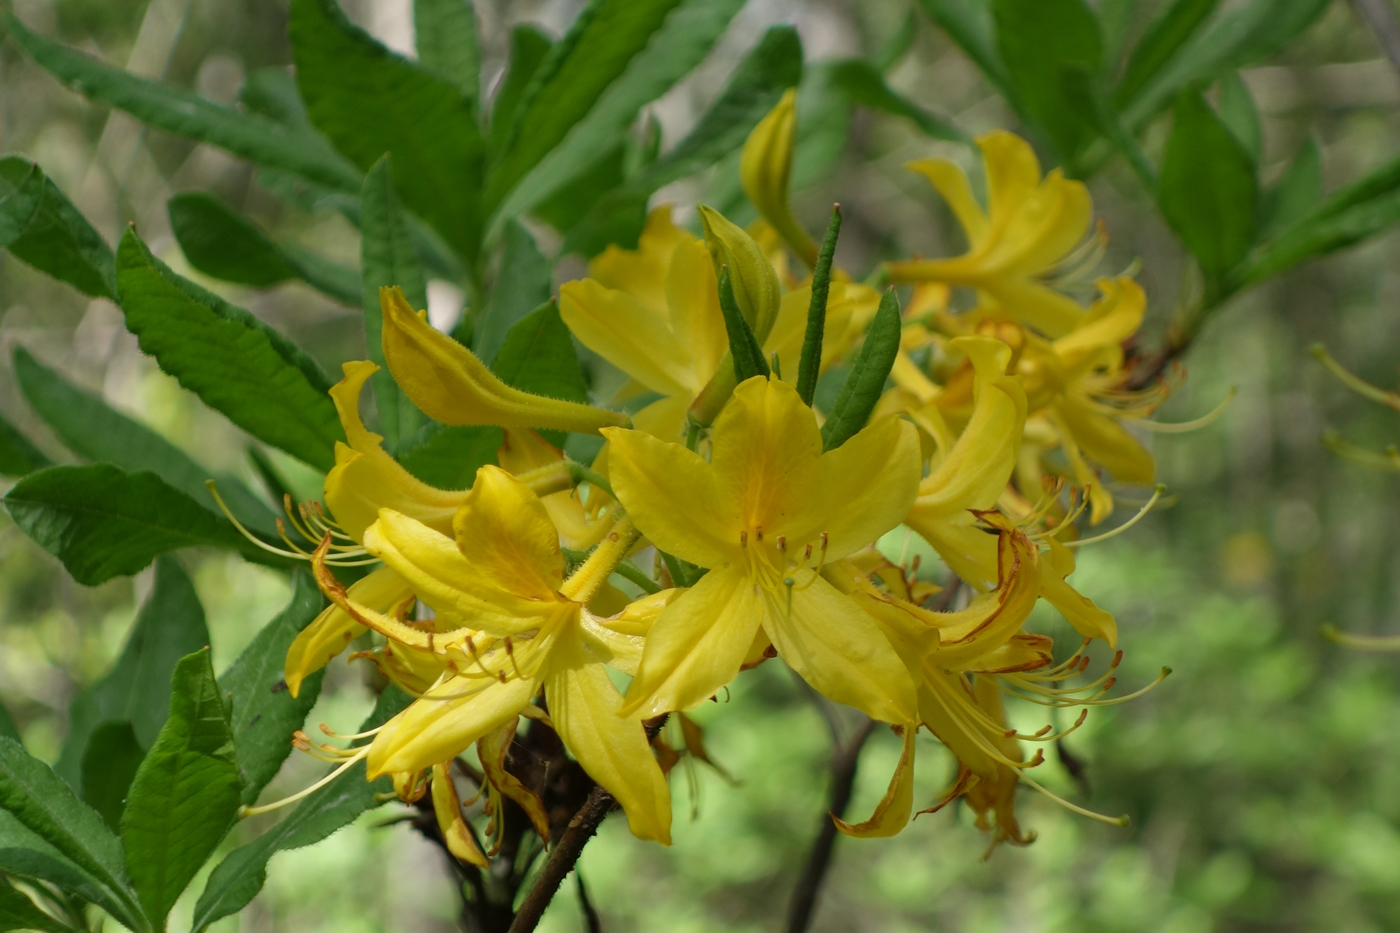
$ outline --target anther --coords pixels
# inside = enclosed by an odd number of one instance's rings
[[[755,538],[757,542],[762,542],[763,538],[763,530],[761,526],[755,527]]]
[[[746,530],[740,532],[740,539],[741,547],[747,547],[748,534]]]
[[[813,547],[811,543],[809,543],[805,546],[804,553],[804,561],[810,560],[813,552]]]
[[[776,539],[777,548],[781,552],[785,553],[786,547],[786,535],[778,535]]]

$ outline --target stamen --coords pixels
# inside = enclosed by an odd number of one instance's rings
[[[741,547],[746,548],[748,539],[748,534],[746,530],[740,531],[740,541]]]
[[[1064,547],[1073,548],[1101,542],[1114,537],[1126,531],[1138,522],[1150,511],[1160,498],[1166,489],[1165,485],[1160,483],[1155,486],[1153,495],[1134,516],[1119,526],[1109,531],[1093,537],[1064,542]]]
[[[776,538],[776,544],[780,553],[785,553],[787,540],[785,535],[778,535]]]
[[[1158,433],[1183,433],[1193,431],[1209,425],[1222,416],[1238,392],[1238,386],[1231,386],[1228,390],[1224,399],[1211,411],[1205,415],[1190,421],[1177,423],[1165,423],[1148,420],[1142,420],[1135,423],[1147,430]]]
[[[367,755],[371,746],[367,745],[360,748],[356,754],[317,782],[290,796],[270,804],[255,807],[241,806],[238,811],[238,817],[242,819],[252,816],[273,811],[303,799],[334,780]]]
[[[1350,634],[1341,631],[1332,624],[1328,623],[1321,628],[1321,636],[1345,647],[1375,651],[1395,651],[1400,650],[1400,636],[1370,636]]]

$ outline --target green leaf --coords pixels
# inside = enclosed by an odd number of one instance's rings
[[[449,426],[430,421],[397,456],[401,465],[420,480],[440,489],[458,490],[472,487],[478,467],[496,463],[497,452],[503,442],[502,430],[493,426]]]
[[[732,363],[736,385],[756,376],[769,377],[770,371],[762,350],[740,309],[734,293],[727,266],[721,269],[718,285],[719,297],[730,349],[729,356]]]
[[[851,138],[851,121],[854,105],[851,96],[836,84],[838,60],[811,64],[804,68],[797,97],[797,141],[789,184],[790,191],[797,191],[817,183],[840,164]],[[715,177],[731,188],[717,202],[727,207],[734,204],[742,212],[748,200],[739,183],[737,158],[741,153],[735,152]]]
[[[702,62],[743,4],[744,0],[665,0],[653,4],[665,19],[640,52],[626,65],[626,69],[595,101],[583,100],[592,107],[520,182],[498,210],[496,222],[526,212],[608,154],[635,121],[640,108],[664,95],[676,82]],[[574,54],[595,54],[582,45]],[[675,7],[667,16],[664,9]],[[647,4],[633,3],[639,9]]]
[[[528,23],[514,27],[511,32],[507,71],[494,98],[490,120],[489,147],[492,152],[499,152],[505,145],[514,123],[517,111],[534,76],[553,48],[553,40],[536,26]]]
[[[564,140],[565,135],[589,113],[647,43],[680,0],[594,0],[581,12],[569,31],[539,66],[521,98],[511,124],[489,174],[487,204],[497,206],[543,158]],[[600,120],[600,131],[606,132],[611,121]]]
[[[1314,208],[1320,199],[1323,184],[1320,151],[1314,138],[1310,136],[1305,141],[1282,177],[1270,188],[1265,191],[1261,209],[1260,235],[1264,238],[1271,238],[1287,228]]]
[[[306,127],[309,121],[293,76],[285,68],[273,66],[255,71],[249,75],[239,90],[238,97],[239,103],[247,110],[289,127]]]
[[[2,243],[13,255],[39,270],[91,296],[115,297],[112,250],[100,235],[51,180],[44,177],[38,165],[14,156],[0,159],[0,196],[18,198],[8,212],[10,221],[0,223],[13,229],[26,213],[37,179],[42,185],[42,195],[26,226],[16,235]]]
[[[115,917],[130,910],[119,901],[113,900],[111,893],[103,887],[102,883],[65,856],[43,838],[26,827],[13,815],[0,808],[0,871],[14,878],[53,884],[61,890],[83,901],[100,905]],[[134,893],[129,897],[132,904],[136,903]]]
[[[21,735],[13,719],[8,711],[3,704],[0,704],[0,736],[7,737],[22,743]]]
[[[35,930],[56,933],[77,929],[52,917],[38,908],[30,898],[0,878],[0,931],[23,930]]]
[[[236,758],[232,728],[213,673],[207,647],[181,659],[172,674],[170,715],[133,781],[120,828],[128,873],[138,892],[146,915],[161,929],[176,900],[233,825],[240,805],[242,783]]]
[[[361,291],[366,345],[369,358],[381,367],[371,379],[387,451],[393,452],[421,428],[426,418],[398,387],[386,366],[382,344],[382,317],[379,292],[381,287],[400,286],[414,309],[427,308],[425,276],[405,220],[400,213],[391,174],[391,159],[386,154],[367,173],[361,196],[361,265],[363,278]]]
[[[1298,221],[1265,246],[1230,277],[1231,288],[1239,288],[1254,284],[1277,275],[1303,262],[1353,245],[1400,224],[1400,191],[1394,191],[1336,213],[1322,213],[1320,209]]]
[[[252,804],[292,751],[291,737],[301,727],[319,695],[324,670],[318,671],[306,678],[297,697],[292,697],[282,677],[287,650],[298,634],[320,614],[324,602],[312,576],[303,569],[293,575],[293,594],[287,607],[267,624],[227,670],[219,678],[219,686],[229,701],[239,767],[243,778],[243,803]]]
[[[94,732],[104,722],[130,722],[140,748],[150,748],[167,718],[170,696],[170,676],[181,657],[210,644],[204,611],[188,576],[173,557],[158,558],[152,590],[138,613],[120,657],[102,680],[77,694],[69,708],[69,731],[54,770],[75,788],[81,788],[81,766]]]
[[[52,461],[6,420],[0,416],[0,476],[23,476],[51,465]]]
[[[635,231],[629,241],[618,236],[620,220],[624,231],[633,229],[635,218],[645,216],[646,204],[652,192],[669,183],[700,172],[741,147],[751,130],[778,102],[785,90],[798,84],[802,75],[802,46],[796,31],[788,26],[770,27],[760,42],[736,70],[720,96],[682,141],[613,193],[603,198],[584,221],[569,232],[560,253],[578,252],[591,257],[613,241],[625,246],[635,244]]]
[[[213,870],[196,904],[192,924],[192,933],[199,933],[218,920],[242,910],[257,894],[265,882],[268,862],[277,852],[313,845],[352,822],[364,812],[379,805],[375,795],[391,792],[392,786],[387,776],[372,782],[366,780],[365,764],[361,760],[298,804],[284,820],[255,840],[233,851]],[[408,705],[410,697],[390,686],[380,697],[374,709],[357,731],[365,731],[381,725]]]
[[[22,235],[38,212],[43,202],[46,178],[36,163],[27,163],[28,169],[18,180],[14,180],[13,163],[24,163],[21,159],[8,158],[0,161],[0,186],[4,193],[0,200],[0,248],[6,248]]]
[[[44,763],[27,755],[22,746],[8,738],[0,737],[0,810],[13,816],[18,823],[39,837],[89,880],[100,904],[122,923],[139,933],[148,933],[152,928],[127,882],[122,846],[95,811],[80,801],[69,786]]]
[[[160,366],[203,401],[258,438],[326,471],[334,464],[334,443],[345,438],[328,392],[331,382],[317,364],[287,339],[252,316],[175,274],[152,255],[133,231],[128,231],[118,248],[118,295],[128,328],[137,336],[142,350],[155,358]]]
[[[422,65],[452,83],[475,109],[480,96],[480,52],[476,16],[471,0],[414,0],[413,9],[417,56]]]
[[[389,50],[347,20],[334,0],[292,0],[289,26],[298,86],[312,122],[361,170],[367,170],[387,152],[393,153],[397,167],[398,192],[406,205],[430,224],[459,255],[470,262],[477,254],[481,235],[480,170],[483,142],[475,121],[474,108],[453,83]]]
[[[1182,89],[1193,82],[1207,84],[1229,71],[1239,69],[1267,58],[1286,46],[1315,21],[1330,4],[1329,0],[1292,0],[1284,4],[1275,0],[1250,0],[1218,16],[1208,29],[1193,36],[1167,64],[1146,82],[1125,114],[1125,121],[1131,129],[1139,129],[1173,100]]]
[[[635,134],[629,134],[586,169],[578,172],[546,196],[533,204],[529,210],[529,215],[550,224],[561,232],[571,231],[600,202],[601,198],[624,184],[630,175],[627,170],[629,161],[636,161],[634,153],[640,148],[635,141]],[[528,181],[516,190],[518,195],[530,185]],[[501,212],[503,217],[511,208],[508,204]],[[646,166],[638,165],[637,172]]]
[[[846,59],[829,64],[833,84],[855,103],[907,119],[925,135],[937,139],[966,142],[968,137],[947,121],[929,112],[891,89],[874,65],[864,59]]]
[[[173,233],[191,267],[217,279],[264,289],[294,279],[303,281],[337,301],[348,304],[358,304],[360,296],[359,277],[357,273],[293,244],[277,244],[253,223],[230,209],[215,198],[202,192],[187,192],[171,197],[167,206]]]
[[[1013,93],[1008,75],[995,51],[989,5],[985,0],[919,0],[920,5],[928,15],[973,61],[986,78],[1005,96],[1010,98]]]
[[[852,363],[850,371],[822,429],[824,451],[838,448],[864,427],[884,391],[885,385],[899,350],[902,326],[898,301],[893,289],[888,289],[883,296],[878,310],[866,335],[863,346]]]
[[[1126,67],[1114,95],[1115,104],[1120,110],[1132,103],[1143,88],[1177,53],[1215,10],[1219,0],[1173,0],[1149,26],[1130,54]]]
[[[1219,115],[1221,120],[1246,150],[1255,164],[1259,163],[1263,142],[1263,132],[1259,114],[1248,89],[1238,72],[1230,72],[1220,79]]]
[[[491,364],[492,371],[510,386],[537,395],[583,403],[589,402],[587,383],[578,360],[572,335],[560,317],[556,302],[550,300],[523,318],[510,330]],[[565,432],[542,431],[543,436],[556,446],[563,448]]]
[[[239,551],[252,560],[281,563],[250,544],[230,524],[151,472],[126,472],[108,463],[83,466],[56,466],[30,474],[14,486],[3,499],[16,524],[47,551],[60,559],[74,579],[92,587],[115,576],[133,574],[145,568],[157,556],[183,547],[210,546]]]
[[[1043,130],[1065,162],[1071,162],[1097,135],[1095,119],[1074,104],[1065,91],[1063,69],[1076,66],[1096,75],[1101,65],[1102,51],[1097,21],[1083,0],[996,0],[992,3],[999,53],[1015,92],[1015,99],[1024,113]]]
[[[353,191],[359,186],[360,174],[314,132],[289,126],[214,103],[198,95],[141,78],[35,34],[10,15],[4,18],[11,35],[41,66],[78,93],[128,113],[147,124],[180,136],[212,144],[260,165],[287,171],[336,190]]]
[[[552,287],[552,269],[548,260],[542,255],[529,231],[517,221],[509,221],[505,227],[501,263],[495,286],[484,308],[473,320],[473,351],[489,365],[495,358],[507,336],[517,323],[549,300]]]
[[[830,283],[835,249],[842,221],[840,210],[838,205],[833,210],[819,253],[816,266],[813,271],[807,319],[801,353],[796,388],[805,405],[812,405],[819,376]]]
[[[1187,91],[1176,105],[1174,123],[1160,175],[1158,201],[1161,211],[1208,276],[1220,276],[1244,258],[1254,240],[1256,199],[1257,195],[1253,159],[1198,92]]]
[[[137,739],[131,723],[127,721],[105,721],[91,732],[81,763],[81,791],[83,800],[101,815],[108,826],[118,832],[129,789],[146,751]]]
[[[214,475],[153,430],[108,406],[105,402],[73,386],[52,370],[42,365],[23,347],[16,347],[13,360],[15,373],[24,396],[70,450],[89,460],[109,463],[129,471],[149,470],[217,515],[219,509],[205,483]],[[219,476],[218,491],[237,517],[247,526],[275,540],[278,534],[274,513],[235,477]]]

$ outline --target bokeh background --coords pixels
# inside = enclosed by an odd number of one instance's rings
[[[1100,812],[1132,816],[1130,829],[1093,823],[1024,790],[1022,824],[1040,833],[1033,846],[992,851],[963,809],[923,816],[892,841],[840,840],[814,930],[1116,931],[1391,930],[1400,926],[1400,657],[1346,651],[1318,636],[1325,622],[1359,633],[1400,631],[1400,480],[1339,461],[1319,443],[1325,426],[1372,448],[1400,439],[1400,415],[1356,398],[1329,378],[1305,351],[1317,340],[1363,378],[1393,387],[1400,358],[1400,235],[1392,234],[1291,273],[1228,304],[1184,358],[1187,378],[1160,417],[1182,421],[1213,408],[1233,385],[1240,392],[1221,420],[1193,434],[1155,436],[1152,446],[1174,500],[1123,536],[1083,552],[1075,584],[1118,617],[1126,652],[1121,681],[1132,690],[1169,664],[1175,672],[1156,692],[1130,704],[1095,711],[1066,745],[1085,770],[1077,781],[1055,755],[1037,774],[1056,791]],[[708,769],[677,777],[675,846],[667,849],[634,841],[614,819],[585,853],[580,870],[607,930],[775,930],[824,810],[830,746],[826,723],[776,662],[740,677],[727,701],[700,710],[712,756],[737,779],[733,786]],[[68,92],[7,42],[0,42],[0,150],[32,156],[112,243],[130,221],[165,261],[279,327],[330,366],[358,352],[359,315],[298,284],[258,293],[209,282],[187,268],[169,234],[164,202],[182,189],[210,189],[278,234],[350,260],[359,253],[355,231],[335,214],[305,212],[262,185],[250,167],[215,150],[152,131]],[[103,674],[127,634],[150,573],[86,589],[0,516],[0,695],[36,755],[56,756],[71,695]],[[1294,45],[1242,75],[1263,116],[1265,176],[1280,171],[1308,135],[1319,143],[1329,190],[1400,152],[1400,76],[1355,8],[1339,0]],[[683,134],[768,23],[795,22],[810,60],[875,54],[912,29],[912,46],[889,76],[896,89],[970,133],[1015,126],[1014,117],[952,44],[907,0],[751,0],[706,65],[653,108],[668,143]],[[20,345],[214,467],[247,474],[246,439],[143,357],[112,303],[90,300],[0,254],[0,359]],[[220,930],[455,930],[453,881],[436,850],[393,819],[391,806],[313,847],[276,856],[265,892]],[[29,27],[137,71],[230,103],[247,73],[290,61],[281,0],[18,0],[12,9]],[[956,226],[929,188],[900,168],[907,159],[938,153],[973,163],[966,149],[928,140],[888,115],[817,113],[826,134],[808,134],[798,171],[797,211],[817,230],[834,199],[847,211],[840,259],[859,274],[895,253],[944,254],[962,249]],[[1111,238],[1105,273],[1139,262],[1150,300],[1148,340],[1156,339],[1190,281],[1182,251],[1126,168],[1113,164],[1090,186]],[[218,553],[183,552],[209,616],[216,669],[226,665],[290,595],[285,577]],[[528,19],[560,34],[578,10],[575,0],[478,0],[488,79],[502,68],[508,27]],[[392,47],[412,53],[409,0],[346,0],[350,16]],[[354,722],[371,700],[360,670],[336,662],[312,721]],[[866,748],[852,813],[872,808],[899,752],[896,738],[881,732]],[[70,458],[22,402],[7,362],[0,365],[0,411],[61,463]],[[662,192],[688,216],[695,201],[730,197],[733,165]],[[954,770],[931,738],[919,751],[919,801],[932,804]],[[545,918],[551,932],[585,928],[571,885]],[[433,318],[441,324],[460,312],[461,295],[445,284],[430,289]],[[1161,3],[1119,2],[1138,31]],[[1074,645],[1069,627],[1047,613],[1039,628]],[[292,764],[278,781],[290,788],[312,772]],[[1039,711],[1013,711],[1034,729]],[[1146,140],[1155,161],[1165,138]],[[582,271],[565,262],[560,281]]]

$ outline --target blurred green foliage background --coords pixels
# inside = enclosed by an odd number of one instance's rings
[[[1394,386],[1400,353],[1400,236],[1393,234],[1293,272],[1232,302],[1185,355],[1186,378],[1161,418],[1184,421],[1213,407],[1233,384],[1240,392],[1222,419],[1195,434],[1156,436],[1153,448],[1174,500],[1126,535],[1083,554],[1075,584],[1118,617],[1127,654],[1119,675],[1131,690],[1168,664],[1176,673],[1145,699],[1096,711],[1066,745],[1085,767],[1082,784],[1055,757],[1038,773],[1053,789],[1103,813],[1131,815],[1127,830],[1093,823],[1024,791],[1022,824],[1040,833],[1032,847],[991,852],[965,811],[925,815],[893,841],[840,840],[815,930],[1115,931],[1384,930],[1400,928],[1400,749],[1390,719],[1400,696],[1400,658],[1342,650],[1317,635],[1324,622],[1358,633],[1400,629],[1400,481],[1343,463],[1319,444],[1325,426],[1374,449],[1400,438],[1400,417],[1347,393],[1305,351],[1321,340],[1344,365],[1378,385]],[[633,840],[615,819],[585,852],[580,869],[608,930],[777,930],[788,894],[823,815],[830,744],[825,724],[786,671],[771,663],[740,678],[727,701],[700,710],[712,756],[739,780],[733,787],[703,766],[691,782],[678,773],[676,844],[668,850]],[[328,215],[300,214],[266,192],[247,163],[140,126],[68,92],[7,43],[0,43],[0,149],[33,157],[112,243],[129,221],[171,266],[253,310],[331,364],[355,351],[360,317],[296,283],[263,293],[211,283],[187,269],[169,234],[164,202],[182,189],[210,189],[279,235],[352,260],[358,251],[353,227]],[[0,517],[0,694],[36,755],[56,756],[69,697],[104,671],[123,641],[151,573],[84,589],[33,543]],[[1355,8],[1339,0],[1294,45],[1242,75],[1263,116],[1265,177],[1278,173],[1308,135],[1320,144],[1328,189],[1394,156],[1400,141],[1400,76]],[[750,0],[709,62],[653,109],[668,141],[683,134],[766,24],[795,22],[810,60],[874,54],[912,29],[912,46],[889,76],[894,88],[970,133],[1015,126],[1014,117],[957,49],[907,0]],[[140,353],[111,302],[88,300],[5,255],[0,256],[0,360],[19,344],[214,467],[251,476],[238,430],[200,405]],[[457,895],[439,853],[384,809],[318,845],[274,858],[268,888],[223,930],[452,930]],[[247,72],[290,61],[282,0],[14,0],[13,11],[33,29],[132,69],[229,103]],[[885,256],[959,252],[961,234],[935,195],[901,163],[935,152],[971,162],[967,149],[930,141],[894,118],[860,111],[849,122],[838,159],[799,176],[798,215],[819,230],[833,199],[844,205],[843,263],[860,273]],[[1125,166],[1115,162],[1091,187],[1111,239],[1105,273],[1139,261],[1151,304],[1148,334],[1160,334],[1187,281],[1183,253]],[[289,595],[286,578],[228,555],[182,553],[210,616],[215,668],[225,666]],[[531,19],[558,34],[578,9],[571,0],[478,2],[488,75],[501,70],[508,26]],[[371,701],[359,670],[336,662],[312,721],[356,721]],[[413,49],[407,0],[346,2],[351,16],[396,50]],[[867,747],[852,813],[870,811],[899,751],[885,732]],[[0,410],[61,463],[66,454],[21,400],[9,368],[0,373]],[[954,772],[932,739],[920,739],[920,801],[932,804]],[[731,178],[670,187],[661,196],[684,207],[733,189]],[[549,931],[584,929],[571,888],[545,918]],[[443,286],[429,290],[434,318],[456,315],[462,296]],[[1127,2],[1128,31],[1140,30],[1161,4]],[[1074,633],[1048,614],[1040,626],[1068,648]],[[293,762],[278,783],[296,787],[310,771]],[[1166,138],[1148,135],[1148,156],[1157,162]],[[583,271],[564,263],[555,284]]]

